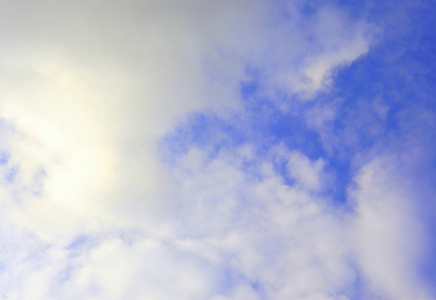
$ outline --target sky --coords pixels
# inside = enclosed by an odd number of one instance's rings
[[[18,1],[0,0],[0,275],[0,299],[15,300],[175,300],[436,300],[436,34],[434,1],[316,0],[134,0]]]

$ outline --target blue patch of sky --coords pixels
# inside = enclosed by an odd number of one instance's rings
[[[267,299],[266,291],[259,282],[258,280],[251,278],[247,278],[247,276],[239,272],[237,268],[232,267],[230,263],[225,267],[227,267],[224,271],[220,284],[221,286],[220,290],[223,295],[230,296],[230,294],[235,288],[239,284],[247,284],[252,287],[259,299]],[[230,261],[234,258],[229,258]]]
[[[187,153],[193,147],[201,148],[208,147],[211,157],[215,157],[221,149],[231,146],[233,147],[244,144],[245,138],[244,133],[238,128],[238,124],[234,122],[230,122],[219,117],[212,113],[202,113],[198,112],[190,115],[187,120],[181,124],[173,131],[169,133],[160,141],[159,146],[160,152],[164,161],[170,164],[175,163],[180,156]]]
[[[5,151],[0,151],[0,165],[4,165],[7,164],[10,158],[10,156],[9,152]]]
[[[384,33],[383,40],[370,50],[368,55],[338,73],[336,80],[337,95],[345,99],[336,120],[335,127],[339,130],[354,123],[357,118],[368,122],[361,127],[357,127],[354,131],[360,143],[355,151],[361,151],[388,137],[397,138],[405,134],[405,131],[410,129],[411,123],[419,122],[420,117],[419,112],[423,110],[434,112],[436,108],[434,96],[436,92],[436,31],[434,27],[432,14],[428,13],[428,9],[413,9],[395,21],[409,23],[413,28],[400,29],[398,33],[389,29]],[[369,109],[376,99],[381,99],[389,109],[384,119],[372,112],[372,120],[359,105],[364,102]],[[376,124],[382,129],[379,133],[372,136],[368,134],[369,126]],[[436,6],[432,5],[434,14]],[[395,22],[389,20],[385,22]]]
[[[163,139],[162,147],[168,158],[177,156],[186,152],[189,146],[210,147],[215,154],[224,149],[231,149],[248,142],[256,147],[256,154],[261,157],[267,153],[270,148],[280,143],[291,149],[299,150],[312,159],[323,158],[328,159],[328,166],[336,175],[334,198],[340,203],[346,202],[346,190],[354,173],[349,164],[354,155],[372,149],[375,145],[402,138],[414,123],[418,129],[429,131],[430,124],[420,124],[420,110],[436,112],[435,98],[436,90],[436,33],[432,17],[436,11],[436,4],[429,4],[425,8],[408,2],[403,7],[390,3],[378,4],[368,1],[356,1],[351,4],[341,1],[330,2],[344,7],[351,16],[358,17],[364,16],[372,21],[378,16],[377,22],[384,30],[368,54],[345,68],[338,70],[332,92],[319,96],[327,102],[341,99],[331,134],[337,139],[336,152],[328,152],[322,143],[319,134],[307,126],[302,111],[311,107],[311,103],[301,103],[285,97],[281,100],[291,102],[291,109],[287,111],[279,109],[276,104],[260,92],[262,77],[259,70],[247,69],[247,79],[240,84],[240,93],[244,109],[242,114],[224,120],[211,113],[194,113],[187,122]],[[314,3],[301,8],[311,14],[318,4]],[[284,166],[279,166],[278,170],[286,179]],[[355,141],[349,140],[351,134]]]
[[[18,174],[19,170],[18,166],[14,166],[10,168],[9,168],[7,172],[6,172],[4,177],[7,183],[13,183],[15,180]]]
[[[283,94],[279,101],[292,102],[290,110],[286,110],[280,109],[275,101],[261,96],[261,77],[257,71],[249,70],[247,76],[249,80],[241,82],[240,90],[246,121],[247,123],[244,128],[250,136],[246,139],[261,147],[264,146],[268,148],[279,143],[284,143],[289,149],[304,149],[306,154],[309,158],[314,159],[325,155],[324,150],[316,132],[307,127],[304,117],[300,112],[305,105],[301,102],[295,100]]]
[[[58,284],[62,284],[67,282],[71,277],[74,271],[74,270],[73,266],[65,266],[67,267],[63,268],[61,272],[57,274],[56,279],[56,283]]]
[[[82,234],[83,235],[79,235],[66,247],[69,249],[74,249],[80,247],[84,245],[88,242],[88,237],[86,235]]]
[[[372,1],[366,1],[332,0],[327,1],[323,0],[311,0],[309,1],[300,1],[297,5],[298,12],[305,17],[310,17],[316,14],[316,13],[320,7],[330,6],[331,7],[338,7],[353,19],[359,19],[365,16],[371,6]],[[276,5],[282,8],[285,17],[292,18],[292,14],[286,11],[286,3],[290,2],[287,0],[276,0]]]

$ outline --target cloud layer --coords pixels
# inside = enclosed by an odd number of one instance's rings
[[[336,74],[368,54],[383,28],[332,3],[323,5],[310,1],[126,1],[85,1],[1,2],[0,19],[5,30],[0,32],[4,46],[0,52],[0,169],[2,177],[0,209],[0,299],[314,299],[433,299],[428,282],[419,275],[423,256],[428,249],[426,223],[419,220],[420,212],[414,201],[414,187],[404,178],[411,168],[400,168],[402,156],[389,152],[399,139],[383,139],[366,149],[361,148],[360,128],[371,138],[379,138],[393,106],[381,97],[357,107],[347,107],[347,101],[336,95]],[[281,139],[258,140],[254,124],[272,124],[278,114],[290,119],[300,118],[305,130],[319,137],[323,155],[314,155]],[[195,115],[217,120],[201,143],[194,139],[200,134],[191,126]],[[345,204],[337,200],[342,174],[338,164],[350,165]],[[235,143],[228,126],[250,137]],[[244,93],[243,86],[249,84],[255,92]],[[268,110],[252,108],[263,104]]]

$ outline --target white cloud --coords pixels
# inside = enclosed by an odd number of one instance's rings
[[[311,161],[301,153],[295,151],[290,154],[290,157],[287,165],[290,178],[296,180],[297,184],[301,185],[306,188],[315,191],[319,191],[324,187],[322,186],[330,183],[326,179],[326,175],[323,171],[325,164],[321,158],[313,162]]]
[[[302,82],[297,83],[302,86],[297,88],[297,90],[302,90],[310,96],[332,83],[333,76],[336,69],[345,65],[349,64],[361,56],[367,53],[369,46],[369,40],[374,33],[375,35],[375,29],[370,27],[366,24],[360,23],[354,24],[339,12],[331,8],[327,8],[323,10],[320,10],[313,25],[315,38],[318,41],[320,49],[304,58],[304,63],[301,70],[304,77]]]
[[[207,248],[212,245],[216,252],[203,251],[216,262],[217,252],[228,258],[223,260],[250,281],[258,285],[260,296],[263,292],[268,299],[304,299],[304,294],[315,299],[322,293],[326,299],[335,299],[342,293],[346,298],[348,285],[353,282],[355,275],[349,260],[349,246],[347,241],[346,218],[342,215],[330,210],[324,199],[313,196],[312,187],[298,186],[289,187],[285,184],[282,177],[274,171],[259,177],[265,163],[272,163],[275,159],[271,161],[259,162],[254,174],[241,173],[239,165],[241,162],[233,156],[225,153],[207,164],[202,171],[190,177],[183,173],[179,175],[188,181],[199,185],[185,184],[185,198],[181,195],[180,199],[184,201],[185,214],[180,215],[191,234],[200,235]]]
[[[193,149],[175,166],[170,167],[161,163],[157,147],[158,140],[190,112],[208,110],[225,117],[228,109],[236,111],[240,105],[239,86],[247,66],[259,69],[265,78],[263,92],[272,97],[278,90],[307,99],[328,86],[335,68],[350,63],[369,49],[368,24],[350,21],[336,9],[321,7],[315,15],[307,17],[300,14],[298,5],[289,8],[293,18],[284,17],[269,1],[150,1],[89,1],[36,3],[32,1],[3,2],[0,17],[2,26],[9,29],[0,33],[4,46],[0,53],[0,116],[11,129],[5,130],[1,146],[11,157],[0,167],[5,177],[16,169],[16,176],[1,183],[2,235],[1,299],[194,299],[336,299],[350,295],[349,287],[355,276],[350,260],[350,249],[344,216],[328,206],[318,192],[323,190],[327,174],[323,160],[311,160],[302,153],[283,151],[288,161],[289,176],[298,183],[290,188],[274,169],[275,157],[256,162],[251,146],[219,154],[214,160],[206,149]],[[78,236],[90,237],[79,245],[68,246]],[[246,159],[254,164],[253,170],[244,170]],[[124,237],[135,228],[134,237]]]
[[[2,117],[13,125],[18,134],[8,141],[11,158],[9,165],[17,165],[19,172],[15,186],[32,186],[37,172],[45,171],[39,198],[22,194],[23,204],[14,211],[17,220],[43,234],[65,235],[65,231],[76,231],[76,222],[92,228],[115,218],[122,212],[127,216],[148,210],[147,220],[165,210],[165,200],[153,200],[166,198],[167,176],[160,165],[155,142],[189,112],[204,109],[211,109],[218,113],[239,105],[238,87],[247,63],[263,70],[271,84],[290,92],[309,91],[305,86],[282,85],[278,77],[300,78],[303,65],[293,65],[304,58],[322,66],[322,74],[358,56],[349,53],[348,47],[353,47],[355,37],[363,48],[355,53],[363,53],[368,46],[360,32],[365,24],[354,24],[338,12],[329,8],[320,8],[316,15],[306,20],[292,7],[295,20],[280,17],[277,8],[263,1],[253,3],[240,0],[211,3],[195,1],[177,5],[169,1],[130,2],[126,5],[115,2],[58,3],[35,6],[31,1],[10,3],[2,11],[2,21],[9,30],[2,35],[6,45],[0,57],[3,98],[0,105]],[[315,83],[310,93],[321,88],[323,80],[311,78]],[[324,39],[325,31],[337,38]],[[307,57],[306,49],[318,49]],[[298,28],[303,21],[307,21],[308,27]],[[335,20],[332,27],[327,26],[331,18]],[[310,41],[309,36],[315,36],[315,43]],[[140,214],[137,219],[143,220],[145,216]]]
[[[355,232],[355,244],[357,249],[358,261],[373,293],[385,299],[432,299],[425,285],[418,276],[419,272],[418,268],[420,259],[424,253],[424,238],[423,224],[418,218],[415,195],[409,188],[406,180],[403,176],[395,158],[377,157],[362,168],[356,180],[357,186],[353,192],[353,197],[356,202],[356,218],[354,222]]]
[[[2,281],[5,299],[127,299],[173,299],[245,299],[243,297],[281,299],[335,299],[349,295],[348,285],[354,281],[355,272],[352,267],[343,216],[331,210],[326,204],[325,199],[314,197],[310,188],[287,186],[280,175],[273,171],[266,175],[261,175],[264,163],[274,164],[276,154],[272,154],[271,161],[257,162],[251,172],[242,172],[240,168],[246,157],[235,155],[230,152],[222,152],[217,158],[206,160],[193,170],[186,167],[184,157],[180,162],[178,176],[173,183],[179,191],[172,235],[156,238],[141,231],[88,234],[86,238],[67,247],[57,240],[50,244],[41,243],[38,239],[27,240],[27,236],[22,233],[13,238],[4,235],[4,250],[10,255],[2,257],[6,272],[1,273],[8,278]],[[202,150],[194,149],[197,154]]]

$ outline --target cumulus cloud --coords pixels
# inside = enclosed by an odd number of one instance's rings
[[[138,299],[169,299],[175,297],[182,299],[261,299],[265,297],[273,299],[335,299],[349,295],[348,284],[354,280],[355,273],[351,264],[348,243],[341,214],[330,210],[321,196],[314,197],[311,190],[299,186],[291,187],[285,184],[282,176],[273,170],[274,153],[271,161],[257,162],[251,172],[242,172],[240,167],[248,158],[223,151],[217,158],[204,160],[202,166],[185,164],[190,161],[182,158],[174,184],[178,189],[176,229],[170,236],[156,238],[141,231],[103,233],[86,235],[67,247],[57,243],[45,245],[36,240],[29,241],[31,247],[22,245],[23,241],[14,239],[5,249],[22,249],[25,261],[20,263],[25,269],[12,270],[16,258],[13,254],[6,262],[11,271],[6,273],[10,277],[4,281],[7,298],[15,297],[25,299],[74,299],[79,297],[86,299],[123,299],[127,297]],[[15,284],[6,288],[7,283],[14,280]],[[197,153],[202,150],[192,149]]]

